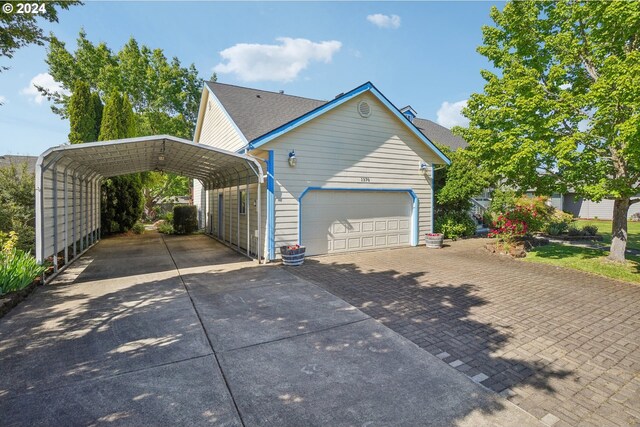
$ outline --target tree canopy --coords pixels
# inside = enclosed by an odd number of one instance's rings
[[[542,1],[527,0],[508,2],[502,11],[492,7],[491,16],[496,25],[483,27],[483,44],[477,51],[490,60],[496,71],[482,70],[481,74],[486,82],[483,93],[472,94],[463,113],[470,121],[469,128],[455,130],[470,143],[469,149],[480,166],[492,172],[495,180],[542,194],[572,190],[582,197],[596,201],[606,198],[614,199],[613,237],[610,258],[623,261],[627,230],[628,205],[638,202],[640,175],[640,2]]]
[[[4,10],[0,15],[0,57],[8,58],[12,58],[16,51],[21,48],[30,44],[43,45],[48,40],[42,29],[38,24],[38,17],[49,22],[58,22],[58,11],[69,9],[69,7],[82,4],[80,1],[53,1],[39,2],[37,7],[42,7],[45,11],[40,11],[36,14],[30,13],[18,13],[18,3],[25,3],[27,2],[13,1],[3,1],[3,3],[12,5],[12,12],[8,13]],[[0,72],[9,68],[6,66],[0,66]]]
[[[96,117],[97,113],[93,98],[88,83],[79,80],[75,85],[68,104],[70,128],[69,141],[72,144],[95,141],[97,140],[99,128],[96,124],[101,118]]]
[[[197,118],[202,84],[194,65],[184,67],[176,57],[168,60],[161,49],[152,49],[144,45],[140,46],[133,37],[119,52],[115,53],[104,43],[94,44],[87,37],[85,32],[81,31],[77,40],[76,51],[70,52],[62,41],[51,35],[46,62],[49,66],[49,73],[65,89],[72,91],[76,81],[88,82],[92,92],[96,92],[104,98],[115,92],[127,94],[135,113],[136,127],[140,135],[161,134],[165,133],[191,139]],[[38,88],[42,93],[53,101],[52,110],[63,117],[69,117],[69,97],[60,93],[53,93],[44,88]]]

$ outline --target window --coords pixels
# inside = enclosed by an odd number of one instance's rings
[[[238,202],[238,206],[239,214],[246,214],[247,193],[246,190],[240,190],[240,196]]]

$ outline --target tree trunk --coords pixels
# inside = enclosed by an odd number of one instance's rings
[[[612,239],[609,258],[610,260],[618,262],[624,262],[628,235],[627,228],[627,217],[630,204],[630,198],[625,198],[623,199],[615,199],[614,202],[612,229]]]

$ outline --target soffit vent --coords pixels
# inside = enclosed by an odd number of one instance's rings
[[[361,101],[360,103],[359,101],[357,108],[359,113],[361,117],[366,118],[368,118],[371,114],[371,108],[369,104],[365,101]]]

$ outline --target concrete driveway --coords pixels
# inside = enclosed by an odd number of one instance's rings
[[[536,419],[332,294],[276,265],[258,266],[205,236],[165,237],[153,232],[141,236],[110,238],[101,242],[49,286],[43,287],[0,321],[0,422],[3,426],[50,425],[240,425],[250,426],[353,425],[516,426],[539,425]]]

